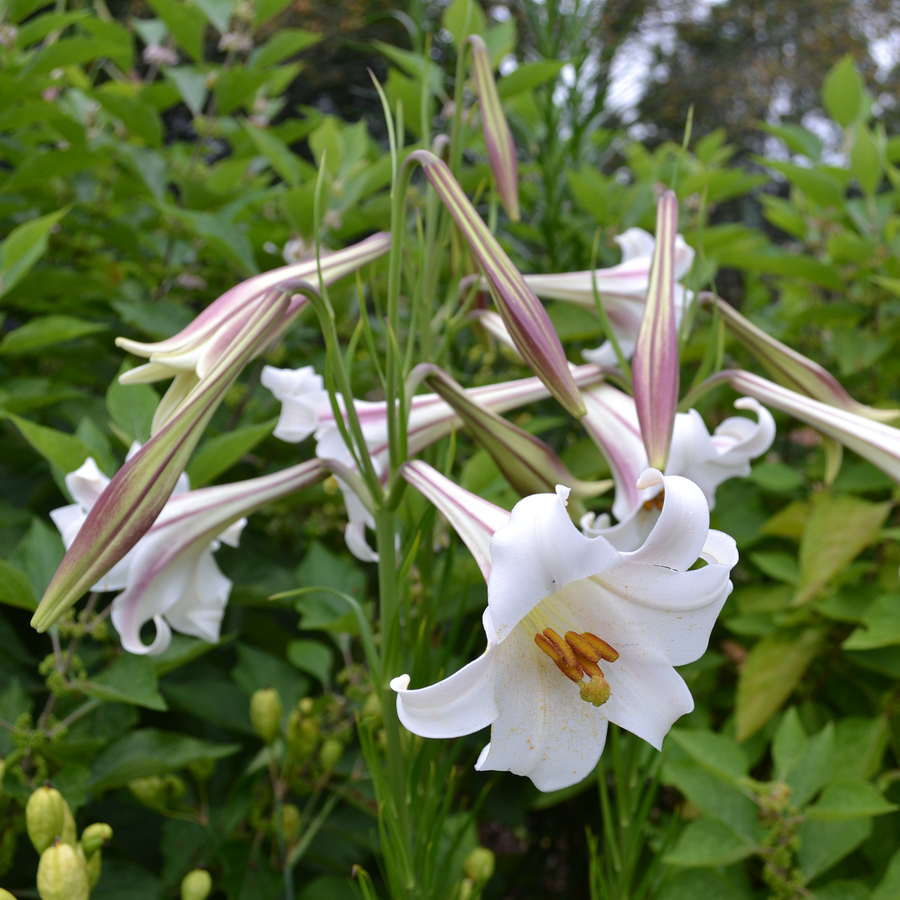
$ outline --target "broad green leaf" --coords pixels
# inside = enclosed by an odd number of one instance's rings
[[[174,706],[213,725],[246,734],[252,734],[253,730],[249,716],[249,705],[247,697],[233,682],[222,677],[194,679],[176,682],[167,681],[162,687],[162,691],[167,700]]]
[[[195,762],[212,759],[220,759],[232,755],[241,749],[240,744],[217,744],[178,734],[148,728],[133,731],[116,741],[93,759],[91,768],[92,772],[91,786],[93,790],[107,790],[125,785],[131,780],[178,771]]]
[[[194,4],[202,11],[210,23],[222,34],[228,31],[234,5],[232,0],[193,0]]]
[[[31,582],[35,597],[42,596],[64,556],[65,549],[56,528],[45,523],[40,519],[34,518],[30,527],[11,555],[8,562],[26,574]]]
[[[11,414],[11,419],[28,442],[38,453],[61,470],[64,475],[79,468],[91,453],[81,440],[74,436],[48,427],[39,425]]]
[[[125,653],[117,658],[111,666],[90,678],[85,687],[87,695],[109,702],[122,702],[164,712],[167,708],[165,701],[158,691],[157,678],[152,662],[148,657]]]
[[[90,33],[96,38],[107,42],[117,48],[115,52],[110,52],[109,56],[124,73],[131,70],[134,64],[134,38],[131,32],[116,21],[107,20],[98,15],[88,15],[81,21],[81,28]]]
[[[183,100],[192,113],[199,114],[203,110],[208,92],[206,75],[192,66],[180,66],[178,67],[166,67],[163,74],[175,84]]]
[[[54,775],[53,784],[61,793],[74,813],[88,801],[88,787],[90,779],[90,770],[86,765],[74,764],[67,764]]]
[[[805,811],[806,817],[810,820],[826,821],[831,822],[884,815],[898,809],[897,805],[887,802],[881,793],[873,785],[863,782],[835,782],[826,787],[817,803]]]
[[[704,813],[721,821],[750,842],[757,843],[759,838],[758,810],[754,802],[742,792],[689,759],[666,764],[663,774],[663,780],[674,785],[692,804]]]
[[[41,351],[48,347],[55,346],[88,335],[108,330],[108,325],[101,323],[91,322],[65,315],[49,315],[33,319],[6,335],[0,343],[0,355],[17,355]]]
[[[843,203],[844,192],[841,183],[830,174],[819,168],[807,168],[784,162],[766,160],[765,164],[783,173],[793,185],[801,190],[814,202],[826,207],[831,206],[840,209]]]
[[[269,131],[264,131],[245,121],[243,126],[257,149],[268,161],[277,174],[288,184],[292,187],[299,187],[302,182],[302,175],[298,161],[287,145]]]
[[[793,124],[774,125],[764,122],[759,122],[758,126],[763,130],[772,135],[781,139],[791,151],[802,154],[813,162],[819,162],[822,150],[822,144],[818,137],[805,129]]]
[[[809,740],[795,707],[791,707],[784,714],[772,740],[773,776],[776,780],[784,781],[787,775],[804,755],[809,746]]]
[[[163,134],[161,120],[155,108],[139,98],[126,95],[112,87],[104,88],[93,91],[92,96],[110,113],[119,120],[129,132],[142,139],[153,148],[161,148]]]
[[[203,62],[203,37],[207,22],[204,14],[201,10],[194,6],[179,0],[149,0],[150,4],[163,21],[184,50],[197,62]]]
[[[516,20],[514,16],[511,16],[504,21],[495,24],[487,28],[483,36],[491,58],[491,63],[494,69],[498,67],[502,59],[515,51],[517,38]]]
[[[722,872],[705,869],[678,872],[672,877],[667,879],[658,891],[652,895],[655,900],[695,900],[699,897],[708,900],[752,900],[752,895],[738,879],[730,879]]]
[[[121,385],[117,376],[110,384],[106,393],[106,407],[113,422],[131,442],[145,443],[150,437],[152,419],[160,400],[156,391],[148,384]],[[131,367],[124,365],[120,370],[119,375]]]
[[[885,594],[878,597],[873,604],[866,609],[862,622],[841,645],[848,650],[864,650],[900,644],[900,596],[893,594]]]
[[[327,587],[348,594],[361,602],[365,594],[366,579],[363,572],[353,563],[332,553],[318,541],[313,541],[303,561],[296,569],[296,575],[301,587]],[[300,629],[311,630],[345,631],[352,634],[358,634],[355,616],[344,600],[332,593],[322,591],[301,595],[296,602],[297,608],[302,614]]]
[[[664,864],[688,867],[712,867],[727,866],[753,855],[755,845],[743,839],[732,829],[723,823],[711,818],[702,818],[688,824],[682,833],[676,846],[663,859]]]
[[[34,701],[23,688],[17,677],[6,678],[0,688],[0,718],[7,722],[14,723],[21,714],[32,712]],[[16,749],[11,734],[5,729],[0,728],[0,755],[4,756]]]
[[[278,691],[283,705],[283,711],[285,715],[308,693],[310,685],[309,679],[283,660],[271,654],[262,651],[246,643],[238,642],[236,646],[239,662],[231,671],[231,676],[240,689],[249,697],[258,689],[271,687]]]
[[[6,7],[9,20],[14,23],[18,23],[37,10],[50,5],[49,0],[8,0]]]
[[[729,782],[734,783],[745,777],[749,769],[748,761],[743,751],[731,738],[708,731],[678,728],[669,732],[669,738],[685,751],[700,765]]]
[[[788,771],[785,779],[792,792],[792,803],[802,809],[828,781],[834,770],[836,754],[835,739],[835,731],[833,723],[828,723],[821,731],[809,739],[805,752],[796,764]]]
[[[857,779],[862,781],[871,778],[879,771],[889,738],[889,731],[886,719],[882,717],[871,718],[849,717],[837,722],[835,734],[836,753],[834,775],[836,779],[848,780]]]
[[[282,11],[292,0],[258,0],[255,4],[254,17],[254,25],[258,26],[264,23]]]
[[[30,579],[26,573],[6,560],[0,560],[0,603],[28,610],[34,610],[37,606],[37,599]]]
[[[874,138],[868,128],[861,122],[855,126],[853,144],[850,156],[850,169],[863,191],[868,195],[874,194],[881,181],[882,172],[880,154]]]
[[[277,418],[267,422],[243,428],[217,436],[200,445],[187,467],[187,473],[194,488],[208,484],[235,464],[273,431],[277,422]]]
[[[185,210],[166,204],[165,211],[180,221],[217,252],[230,259],[240,267],[247,276],[257,274],[258,270],[251,245],[243,228],[222,216],[207,212]]]
[[[776,580],[781,582],[795,585],[799,583],[800,575],[796,559],[789,554],[782,552],[754,552],[749,554],[749,558],[763,573]]]
[[[868,838],[872,830],[872,819],[861,818],[839,822],[807,821],[801,825],[798,833],[800,845],[797,855],[797,860],[806,884],[825,872],[855,849]]]
[[[452,36],[454,44],[458,46],[469,34],[477,34],[484,37],[487,31],[487,21],[484,13],[477,0],[453,0],[443,11],[442,22],[443,27],[449,31]]]
[[[46,252],[48,247],[48,235],[53,228],[68,211],[69,206],[46,215],[26,222],[14,228],[0,245],[0,296],[8,291],[22,279]]]
[[[32,153],[0,187],[0,192],[6,193],[23,190],[46,184],[48,178],[62,177],[101,165],[104,157],[100,152],[91,153],[75,148],[64,150],[56,150],[46,153]]]
[[[828,633],[827,628],[812,627],[804,629],[781,629],[766,637],[753,646],[739,673],[736,700],[737,740],[742,741],[754,734],[767,723],[789,697],[799,683],[810,664],[822,650]]]
[[[27,73],[32,76],[47,74],[53,70],[81,64],[106,57],[113,59],[121,57],[122,47],[120,43],[100,38],[88,37],[72,37],[44,47],[37,53],[26,67]]]
[[[857,70],[852,56],[848,54],[832,67],[824,81],[822,89],[822,97],[825,108],[831,118],[845,129],[863,113],[865,106],[864,102],[865,88],[862,79]]]
[[[890,503],[875,504],[856,497],[826,493],[816,496],[799,548],[800,581],[794,603],[799,604],[806,603],[817,595],[833,578],[841,573],[867,546],[876,541],[890,508]]]
[[[820,887],[815,888],[809,896],[811,900],[871,900],[870,892],[866,884],[860,881],[840,879],[840,880],[831,881]]]
[[[765,491],[769,493],[786,493],[797,489],[803,485],[803,479],[796,469],[779,462],[762,462],[754,466],[749,477],[750,481],[756,484]]]
[[[279,30],[264,44],[253,51],[250,57],[250,66],[263,69],[281,62],[285,59],[298,53],[322,40],[323,36],[304,29],[294,28],[285,28]]]
[[[173,336],[187,326],[193,319],[192,311],[177,303],[165,300],[149,301],[136,301],[116,300],[111,304],[123,321],[141,331],[146,336],[159,340]]]
[[[761,530],[762,534],[787,538],[796,542],[800,541],[806,526],[810,510],[810,504],[804,501],[794,501],[781,509],[767,521]]]
[[[269,72],[239,67],[220,71],[214,88],[217,104],[217,110],[221,115],[225,115],[242,106],[251,105],[257,91],[266,81],[270,76]]]
[[[125,163],[130,166],[155,199],[160,200],[164,198],[169,176],[167,164],[161,154],[150,148],[131,145],[123,142],[118,145],[118,150]],[[127,301],[113,301],[114,308],[119,302],[127,305]],[[158,301],[159,305],[165,301]]]
[[[333,660],[333,654],[330,648],[320,641],[302,639],[291,641],[287,648],[287,659],[298,669],[314,676],[327,689],[331,680],[331,672]]]
[[[870,900],[895,900],[900,894],[900,849],[892,857],[885,873],[881,881],[872,893]]]
[[[224,645],[236,637],[236,632],[221,637],[218,644],[212,644],[201,639],[185,635],[174,633],[170,644],[166,651],[152,659],[154,669],[158,677],[178,669],[208,653],[216,647]]]

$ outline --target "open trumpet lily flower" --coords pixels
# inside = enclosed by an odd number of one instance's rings
[[[637,480],[648,464],[634,400],[613,386],[601,383],[583,392],[588,413],[582,421],[586,429],[609,462],[616,486],[612,512],[620,524],[611,527],[609,517],[588,515],[581,520],[585,532],[591,535],[604,534],[618,546],[629,549],[639,545],[659,514],[659,507],[652,502],[659,492],[659,487],[638,489]],[[736,407],[754,412],[758,421],[740,416],[726,418],[711,435],[696,410],[676,414],[671,450],[665,474],[685,476],[700,487],[710,509],[714,508],[716,490],[719,484],[733,477],[745,477],[750,474],[750,461],[769,450],[775,435],[775,423],[770,413],[753,398],[745,397],[736,402]]]
[[[738,558],[733,539],[708,527],[708,508],[701,490],[689,480],[648,470],[641,476],[641,488],[664,485],[666,498],[660,518],[640,548],[623,553],[602,537],[586,538],[571,522],[565,508],[568,489],[526,497],[508,514],[463,490],[420,461],[405,465],[404,477],[440,507],[473,552],[488,580],[488,605],[483,618],[488,647],[480,657],[437,684],[412,690],[408,674],[392,679],[400,720],[409,730],[424,737],[449,738],[491,727],[491,740],[479,756],[475,769],[507,771],[528,776],[541,791],[554,791],[579,782],[592,771],[603,750],[609,722],[620,725],[658,748],[674,722],[694,707],[690,692],[674,667],[698,659],[705,651],[713,624],[732,588],[729,575]],[[691,569],[699,558],[706,565]]]
[[[355,463],[338,426],[323,380],[312,367],[290,370],[265,366],[260,380],[282,404],[281,415],[273,435],[287,442],[297,443],[315,435],[317,457],[337,460],[352,469]],[[413,456],[465,424],[450,405],[436,393],[413,396],[408,423],[408,455]],[[550,391],[539,378],[524,379],[469,389],[465,394],[484,408],[496,413],[504,413],[550,396]],[[386,403],[356,400],[355,407],[375,470],[385,483],[389,473],[389,451]],[[374,526],[371,514],[356,494],[348,489],[346,483],[338,477],[348,508],[348,524],[345,536],[348,547],[358,559],[373,562],[378,557],[366,542],[365,530]],[[572,380],[581,388],[600,382],[604,376],[598,366],[590,364],[571,368]],[[345,409],[343,397],[338,396],[340,409]]]
[[[274,499],[307,486],[328,474],[320,460],[315,460],[262,478],[192,491],[184,474],[152,527],[116,565],[92,587],[98,591],[121,591],[113,601],[111,618],[126,651],[137,654],[159,655],[168,648],[173,630],[214,643],[218,641],[222,620],[233,583],[221,572],[212,554],[224,543],[236,547],[246,521],[245,515]],[[90,457],[78,470],[66,476],[66,484],[76,503],[51,512],[51,517],[61,532],[65,546],[71,545],[90,511],[110,482]],[[151,644],[142,643],[141,628],[152,619],[157,631]]]

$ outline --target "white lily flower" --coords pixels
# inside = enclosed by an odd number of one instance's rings
[[[315,435],[317,457],[335,460],[355,471],[355,464],[337,424],[323,379],[311,367],[289,370],[265,366],[260,380],[283,405],[274,436],[295,444]],[[455,430],[465,426],[452,407],[435,393],[413,396],[408,423],[408,455],[413,456]],[[500,414],[548,397],[551,393],[539,378],[524,379],[469,389],[467,394],[487,409]],[[385,484],[389,473],[389,449],[386,402],[356,401],[354,405],[375,471]],[[365,505],[344,480],[338,477],[348,510],[348,524],[345,536],[348,548],[358,558],[364,561],[377,561],[377,554],[367,545],[365,528],[374,528],[374,519]],[[598,366],[590,364],[571,368],[574,381],[580,388],[595,383],[603,378]],[[339,409],[345,410],[344,399],[338,395]]]
[[[602,534],[622,549],[630,549],[639,545],[658,515],[658,508],[653,502],[660,487],[639,489],[635,483],[648,464],[634,400],[611,385],[601,384],[582,392],[588,412],[582,421],[589,434],[607,458],[616,484],[615,499],[611,511],[620,524],[610,527],[609,517],[590,514],[582,519],[582,527],[590,537]],[[731,417],[721,423],[711,436],[697,410],[676,414],[670,456],[665,470],[666,474],[686,477],[699,486],[705,496],[710,510],[714,508],[716,488],[723,482],[734,477],[745,477],[750,474],[750,460],[769,450],[775,435],[775,423],[770,413],[753,398],[743,397],[734,406],[754,412],[758,421],[739,416]]]
[[[404,476],[434,502],[457,529],[486,574],[489,606],[482,617],[488,646],[480,657],[437,684],[411,691],[408,674],[393,679],[399,718],[409,730],[424,737],[449,738],[491,727],[491,739],[478,758],[475,769],[507,771],[528,776],[541,791],[559,790],[587,777],[603,751],[609,721],[627,729],[659,749],[674,721],[694,708],[691,693],[674,667],[696,660],[705,651],[714,622],[732,588],[728,574],[739,558],[732,538],[708,528],[709,511],[701,490],[689,480],[648,470],[641,476],[641,489],[665,485],[665,501],[660,518],[640,548],[623,553],[602,537],[588,539],[571,522],[565,508],[568,489],[560,486],[555,494],[536,494],[521,500],[509,514],[463,490],[420,461],[404,466]],[[707,565],[691,569],[699,557]]]
[[[655,238],[641,228],[630,228],[614,239],[622,249],[622,260],[617,266],[579,272],[555,274],[534,274],[524,276],[526,282],[539,297],[573,303],[591,311],[596,309],[593,290],[594,279],[606,313],[624,356],[628,359],[633,355],[648,293],[651,264],[655,247]],[[680,234],[676,236],[673,262],[675,323],[678,328],[683,315],[694,299],[693,293],[677,283],[689,273],[695,253]],[[598,365],[615,366],[618,362],[612,344],[606,340],[598,349],[583,351],[583,358]]]

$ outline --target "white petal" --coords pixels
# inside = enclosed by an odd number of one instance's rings
[[[171,641],[172,632],[170,628],[162,616],[154,616],[153,620],[156,630],[155,638],[148,646],[141,641],[139,631],[123,631],[118,629],[122,645],[127,652],[139,655],[159,655],[165,652]],[[113,624],[116,625],[115,614],[115,608],[112,614]]]
[[[590,513],[583,517],[580,524],[584,533],[589,537],[603,537],[618,550],[623,553],[637,550],[644,544],[660,516],[660,510],[653,504],[648,510],[643,503],[634,509],[630,515],[614,526],[609,525],[609,515],[590,518],[595,515]]]
[[[491,741],[475,764],[478,770],[510,771],[520,775],[527,775],[541,791],[554,791],[581,781],[593,770],[603,750],[607,728],[607,719],[603,708],[597,708],[581,699],[578,686],[563,675],[549,658],[535,645],[531,636],[524,628],[518,628],[499,646],[495,674],[494,694],[499,713],[491,728]]]
[[[655,247],[655,237],[643,229],[636,227],[632,227],[612,239],[621,247],[622,255],[621,263],[624,263],[636,258],[643,257],[652,258]]]
[[[238,547],[243,530],[247,523],[247,518],[241,518],[228,527],[227,529],[218,535],[218,540],[232,547]]]
[[[220,570],[208,546],[199,555],[190,581],[179,598],[165,613],[165,618],[174,630],[214,643],[218,643],[221,623],[233,583]]]
[[[87,514],[81,504],[75,503],[51,511],[50,516],[60,533],[65,549],[69,548],[87,518]]]
[[[366,528],[375,529],[376,525],[374,518],[362,501],[343,479],[335,477],[343,495],[348,515],[348,523],[345,529],[345,541],[348,548],[355,557],[364,562],[378,562],[379,554],[369,546],[366,536]]]
[[[489,725],[497,717],[497,708],[494,699],[494,661],[497,645],[489,645],[482,655],[449,677],[433,685],[415,690],[408,689],[410,679],[408,675],[399,676],[390,682],[390,686],[397,694],[397,711],[401,723],[412,732],[424,737],[449,738],[473,733]]]
[[[610,697],[604,708],[609,720],[631,732],[661,751],[663,739],[677,719],[693,710],[693,699],[681,676],[669,665],[644,664],[622,657],[614,663],[602,663],[602,670],[610,685]]]
[[[496,532],[491,543],[492,568],[488,585],[488,603],[499,640],[503,641],[514,627],[543,599],[573,581],[613,568],[621,563],[622,557],[604,538],[589,538],[580,533],[570,519],[559,497],[553,494],[537,494],[523,499],[514,507],[507,525]]]
[[[66,475],[65,480],[66,486],[73,499],[87,511],[91,509],[110,481],[99,469],[93,457],[88,457],[78,469]]]
[[[696,562],[709,534],[709,511],[705,496],[695,483],[679,476],[665,476],[665,498],[661,514],[656,524],[642,547],[630,553],[623,554],[623,558],[633,562],[661,566],[684,571]],[[659,473],[654,470],[648,470],[642,476],[642,480],[651,472]],[[639,484],[644,485],[647,481],[641,480]]]

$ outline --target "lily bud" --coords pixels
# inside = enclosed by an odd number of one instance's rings
[[[282,703],[278,692],[272,688],[265,688],[256,691],[252,696],[250,702],[250,718],[255,733],[267,744],[271,744],[279,736],[281,728]]]
[[[460,417],[473,435],[487,451],[513,487],[523,496],[535,493],[553,492],[557,483],[569,485],[577,497],[596,496],[612,487],[612,482],[600,482],[593,484],[581,481],[572,475],[559,457],[547,444],[493,412],[483,407],[450,376],[439,367],[423,364],[418,370],[426,372],[425,381]]]
[[[663,470],[667,462],[678,404],[679,382],[678,338],[674,299],[675,269],[675,243],[678,227],[678,204],[674,192],[667,190],[657,206],[656,241],[651,267],[647,301],[637,338],[632,369],[635,403],[650,466]]]
[[[41,900],[88,900],[90,893],[89,881],[85,865],[74,848],[68,844],[56,843],[42,852],[37,871],[37,887]]]
[[[92,856],[112,839],[113,831],[109,825],[104,823],[95,823],[84,829],[81,838],[81,846],[87,858]]]
[[[480,217],[445,163],[428,151],[417,149],[406,158],[422,165],[427,178],[450,213],[475,255],[488,281],[494,300],[520,355],[568,412],[577,417],[585,415],[585,407],[569,368],[560,340],[543,306]]]
[[[476,847],[467,856],[463,864],[463,868],[466,876],[476,882],[485,882],[493,875],[495,868],[495,854],[489,849],[482,847]]]
[[[27,833],[36,851],[42,853],[62,836],[66,821],[65,813],[69,807],[59,791],[47,783],[33,792],[26,803],[25,816]]]
[[[206,900],[212,890],[212,880],[210,875],[205,869],[195,869],[184,877],[181,884],[181,900]]]
[[[478,35],[470,35],[467,39],[471,48],[474,80],[481,108],[482,127],[490,164],[501,201],[510,219],[515,222],[519,221],[518,174],[515,146],[509,126],[503,111],[493,72],[490,53],[484,40]]]
[[[885,422],[893,421],[900,416],[900,409],[877,409],[855,401],[835,378],[824,368],[771,336],[748,320],[723,299],[710,293],[704,293],[699,296],[702,302],[716,305],[725,325],[758,360],[775,381],[787,388],[848,412],[874,421]]]
[[[94,505],[62,561],[32,619],[32,627],[43,632],[125,555],[151,527],[165,505],[210,419],[245,365],[268,339],[288,304],[286,297],[273,293],[238,330],[223,337],[224,346],[204,378],[195,385],[170,419],[119,471]]]
[[[292,753],[300,759],[304,760],[310,757],[318,745],[320,738],[320,732],[318,726],[314,720],[303,715],[301,709],[295,709],[289,714],[286,730],[286,737]]]

